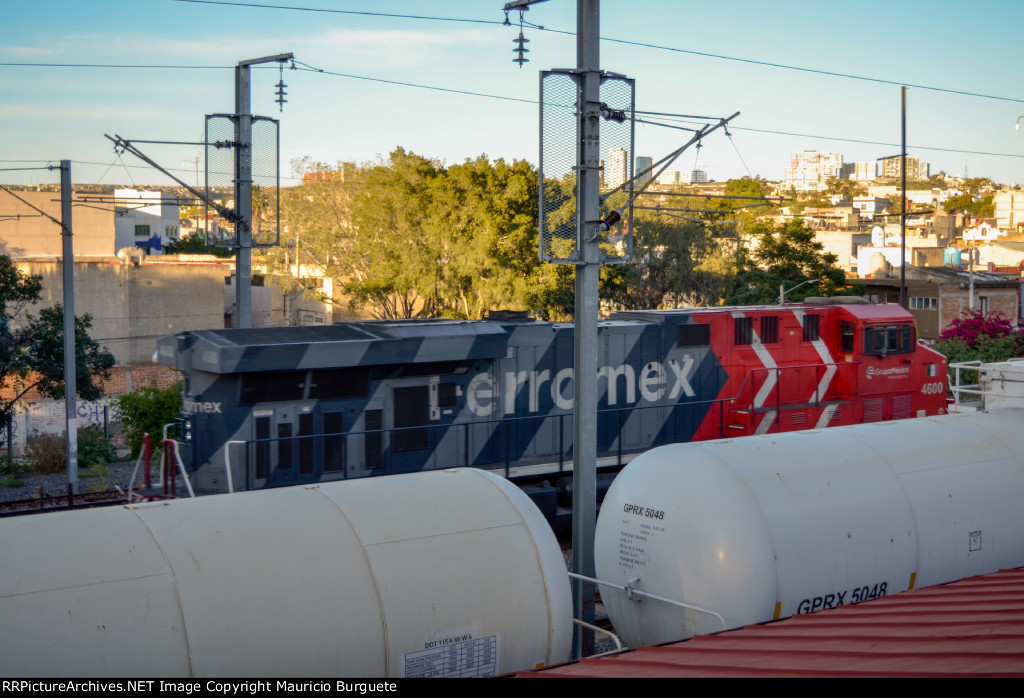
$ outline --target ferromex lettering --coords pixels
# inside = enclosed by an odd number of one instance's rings
[[[488,373],[479,373],[472,378],[467,388],[467,406],[478,417],[498,416],[496,409],[502,414],[514,414],[516,410],[516,398],[524,389],[528,397],[528,412],[535,413],[540,410],[541,395],[547,392],[557,408],[568,410],[572,408],[572,384],[574,377],[574,368],[566,367],[552,375],[550,370],[508,371],[500,380]],[[607,406],[613,406],[623,402],[627,404],[637,402],[638,398],[652,403],[667,398],[673,401],[682,395],[693,397],[695,393],[690,382],[694,359],[688,355],[679,360],[671,359],[664,364],[654,361],[647,363],[637,372],[632,365],[624,364],[617,366],[606,365],[599,368],[597,375],[598,381],[605,383]]]

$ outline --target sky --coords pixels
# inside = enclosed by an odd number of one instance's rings
[[[205,115],[234,110],[234,66],[241,60],[292,52],[298,69],[283,71],[288,100],[282,112],[274,101],[278,67],[252,69],[252,113],[280,119],[282,185],[296,183],[292,163],[304,157],[326,164],[376,162],[398,147],[451,164],[479,157],[539,161],[539,70],[576,67],[576,1],[552,0],[534,5],[524,16],[529,62],[522,68],[512,62],[520,15],[513,11],[504,27],[503,1],[285,0],[217,3],[175,0],[0,0],[4,37],[0,45],[0,184],[39,184],[59,181],[56,171],[17,169],[70,158],[73,182],[136,185],[172,184],[168,178],[126,153],[119,158],[104,134],[144,140],[201,142]],[[635,78],[637,110],[710,117],[676,125],[700,125],[739,111],[726,136],[720,131],[681,155],[671,169],[703,169],[716,181],[749,175],[781,180],[792,151],[815,150],[842,153],[845,162],[865,162],[900,152],[900,85],[907,85],[907,153],[952,175],[990,178],[1002,184],[1024,183],[1024,132],[1013,127],[1024,112],[1024,44],[1017,35],[1024,24],[1024,4],[1018,0],[918,0],[839,2],[828,0],[693,2],[686,0],[606,0],[601,5],[601,69]],[[138,144],[139,149],[193,185],[200,145]],[[687,131],[637,123],[635,154],[661,158],[690,138]]]

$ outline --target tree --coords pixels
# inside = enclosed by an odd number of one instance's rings
[[[121,423],[123,432],[133,456],[137,456],[143,446],[146,433],[159,439],[165,425],[174,421],[182,408],[182,382],[160,389],[154,380],[151,385],[115,397],[112,401],[117,419]]]
[[[295,283],[288,259],[314,263],[351,298],[351,305],[383,318],[422,317],[482,318],[491,309],[538,310],[561,316],[565,309],[563,290],[572,287],[571,275],[550,272],[539,263],[536,237],[538,172],[525,161],[489,161],[484,155],[449,167],[399,148],[382,161],[367,165],[343,164],[333,168],[303,160],[295,164],[304,172],[316,173],[301,186],[282,191],[282,212],[288,231],[285,242],[295,249],[268,250],[264,256],[283,284]]]
[[[934,343],[933,348],[945,355],[950,362],[958,362],[978,360],[989,362],[1001,361],[1012,358],[1024,356],[1024,331],[1018,330],[999,313],[986,315],[980,311],[964,311],[963,316],[952,321],[949,327],[942,332],[939,339]]]
[[[814,232],[806,227],[802,220],[794,219],[776,228],[769,223],[756,224],[751,231],[752,249],[741,248],[736,258],[736,284],[734,290],[726,299],[726,305],[745,305],[778,303],[780,283],[787,289],[814,279],[820,280],[815,284],[807,284],[787,295],[787,300],[796,301],[810,295],[832,296],[847,291],[844,272],[835,264],[838,260],[835,254],[825,252],[822,244],[815,239]]]
[[[990,194],[986,197],[976,198],[971,193],[964,193],[957,196],[950,197],[944,204],[944,209],[950,213],[963,212],[977,218],[994,217],[994,208],[993,201],[994,195]]]
[[[234,249],[222,246],[209,245],[201,234],[194,234],[177,241],[168,243],[165,248],[165,254],[171,255],[186,254],[207,254],[225,258],[235,257],[235,253]]]
[[[715,303],[720,299],[714,281],[719,277],[703,263],[718,250],[707,227],[697,223],[643,213],[634,216],[634,258],[630,263],[608,267],[603,274],[601,295],[626,309],[651,309],[669,305],[706,305]]]
[[[41,276],[20,272],[7,255],[0,255],[0,384],[4,389],[0,402],[0,428],[7,428],[17,402],[34,388],[45,397],[58,399],[64,396],[63,308],[59,305],[42,309],[38,317],[26,313],[27,308],[41,297]],[[92,318],[86,314],[75,318],[76,393],[85,400],[96,400],[104,394],[98,379],[109,377],[109,370],[114,364],[114,357],[94,341],[88,334]]]
[[[867,189],[855,180],[848,178],[838,178],[833,176],[826,179],[827,194],[832,195],[838,195],[846,199],[851,199],[857,196],[862,196],[867,194]]]

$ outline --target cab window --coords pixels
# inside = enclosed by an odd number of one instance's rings
[[[910,353],[914,351],[914,328],[908,324],[899,326],[881,327],[870,327],[865,329],[865,354],[874,355],[884,356],[889,354]]]

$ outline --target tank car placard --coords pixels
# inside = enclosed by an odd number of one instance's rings
[[[472,632],[457,636],[441,638],[427,642],[431,646],[425,649],[402,654],[402,678],[473,678],[493,676],[497,673],[499,642],[499,635],[473,637]]]
[[[632,516],[623,516],[621,521],[622,525],[619,541],[619,566],[626,570],[633,570],[645,567],[650,560],[649,546],[659,535],[665,533],[665,527],[659,523],[665,519],[665,510],[631,504],[624,504],[623,509],[624,513]]]

